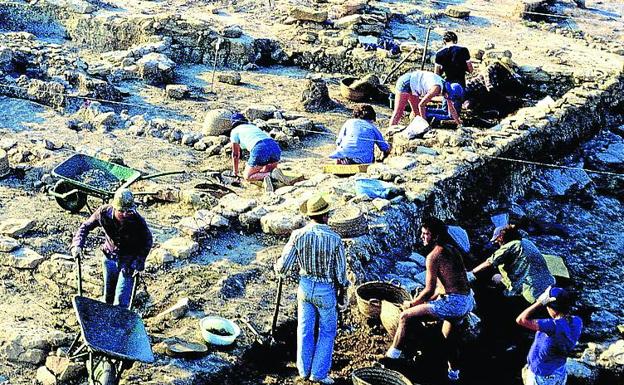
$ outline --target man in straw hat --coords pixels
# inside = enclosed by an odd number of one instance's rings
[[[337,333],[337,305],[343,303],[348,282],[346,275],[346,257],[341,238],[327,224],[331,206],[324,196],[318,195],[309,199],[301,205],[300,209],[302,213],[310,218],[310,223],[300,229],[293,231],[275,266],[275,271],[279,274],[284,274],[297,266],[300,277],[297,295],[298,301],[297,352],[296,363],[300,377],[324,384],[333,384],[333,380],[329,375],[332,358],[334,341]],[[318,330],[314,329],[318,320]]]
[[[104,280],[103,299],[107,303],[128,307],[133,287],[133,277],[136,271],[143,271],[145,260],[151,249],[153,242],[151,232],[142,216],[137,212],[132,192],[127,189],[120,189],[115,193],[111,204],[102,205],[79,227],[72,241],[71,253],[74,258],[81,256],[86,239],[89,233],[97,227],[101,227],[104,233],[105,241],[100,250],[103,255],[103,270]]]

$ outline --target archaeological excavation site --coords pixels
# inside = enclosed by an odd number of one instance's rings
[[[301,385],[321,384],[356,385],[624,385],[624,1],[613,0],[0,0],[0,291],[0,384]]]

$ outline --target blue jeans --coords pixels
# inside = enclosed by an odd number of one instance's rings
[[[300,281],[297,295],[298,299],[297,355],[297,367],[300,376],[305,378],[309,377],[314,380],[320,380],[327,377],[331,367],[334,342],[337,332],[336,291],[332,284],[315,282],[303,276]],[[315,339],[315,326],[318,318],[318,336]]]
[[[133,276],[134,270],[127,267],[122,268],[119,262],[105,257],[103,260],[104,287],[103,292],[104,302],[115,305],[117,305],[128,308],[130,302],[134,281]]]

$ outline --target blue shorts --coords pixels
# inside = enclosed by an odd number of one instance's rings
[[[466,295],[458,294],[450,294],[440,295],[439,298],[433,301],[429,302],[431,308],[431,312],[437,317],[444,320],[456,320],[465,316],[472,310],[475,304],[474,298],[472,292]]]
[[[247,164],[250,166],[263,166],[274,163],[279,162],[281,155],[281,150],[278,144],[272,139],[263,139],[255,144],[255,145],[250,152],[250,155]]]
[[[398,78],[397,82],[396,83],[396,92],[403,93],[411,93],[410,81],[411,75],[410,77],[410,73],[407,73]]]

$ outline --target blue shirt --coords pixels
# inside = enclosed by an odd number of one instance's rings
[[[259,141],[272,138],[268,134],[260,129],[256,126],[252,124],[243,124],[236,127],[231,131],[230,138],[231,142],[235,143],[240,145],[242,149],[249,151],[256,145]]]
[[[550,375],[557,369],[565,365],[567,358],[577,343],[581,333],[582,326],[582,322],[579,317],[573,316],[568,318],[548,319],[537,319],[538,329],[535,338],[528,355],[527,361],[532,372],[537,375],[542,376],[546,376]]]
[[[381,151],[385,152],[389,150],[389,146],[378,129],[372,122],[361,119],[350,119],[345,122],[340,131],[336,143],[339,148],[329,157],[335,159],[341,159],[348,158],[359,164],[373,163],[374,159],[374,145],[376,144]]]

